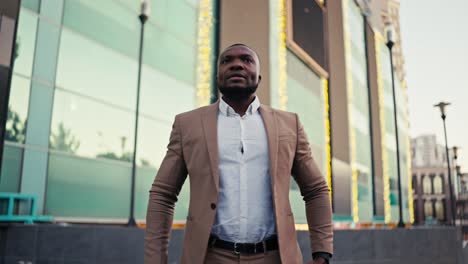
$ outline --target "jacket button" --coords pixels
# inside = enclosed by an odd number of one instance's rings
[[[215,203],[211,203],[211,209],[214,209],[212,210],[216,209],[216,204]]]

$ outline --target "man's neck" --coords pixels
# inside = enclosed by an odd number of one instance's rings
[[[255,100],[256,95],[254,94],[251,95],[251,96],[245,99],[235,100],[230,99],[224,96],[221,98],[231,107],[232,107],[235,112],[241,116],[243,116],[246,112],[251,103]]]

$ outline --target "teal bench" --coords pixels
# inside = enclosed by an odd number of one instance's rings
[[[52,222],[53,218],[50,216],[38,215],[36,214],[37,208],[37,204],[36,197],[33,195],[22,194],[16,193],[4,193],[0,192],[0,202],[6,202],[6,214],[0,211],[0,222],[23,222],[27,224],[32,224],[35,222]],[[30,201],[30,207],[29,214],[23,215],[15,215],[14,210],[15,202],[21,202]]]

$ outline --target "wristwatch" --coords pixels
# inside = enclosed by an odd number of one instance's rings
[[[328,253],[324,252],[315,252],[314,254],[313,252],[313,256],[312,254],[314,260],[320,257],[321,258],[323,258],[325,260],[326,264],[329,264],[329,261],[332,255]]]

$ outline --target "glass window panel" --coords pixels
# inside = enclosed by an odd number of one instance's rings
[[[57,77],[57,86],[105,101],[125,108],[135,109],[136,99],[137,73],[137,62],[129,58],[80,35],[64,29],[61,38]]]
[[[360,113],[368,118],[369,116],[369,108],[368,93],[367,86],[360,82],[357,78],[353,78],[353,105]],[[365,125],[369,126],[369,123]]]
[[[394,124],[395,124],[394,120],[393,109],[386,108],[384,109],[385,113],[385,123],[387,134],[389,133],[394,134],[395,130]]]
[[[23,155],[23,148],[15,146],[11,146],[6,144],[5,143],[3,153],[3,158],[0,177],[0,192],[19,192],[19,187],[21,176],[21,171]]]
[[[136,219],[142,219],[140,220],[146,219],[146,215],[147,207],[149,196],[149,190],[150,190],[155,177],[157,171],[155,168],[145,167],[138,167],[137,170],[135,186],[135,215]]]
[[[14,66],[14,72],[16,72],[30,77],[32,73],[32,68],[34,57],[35,44],[36,40],[37,25],[38,21],[37,14],[33,14],[28,10],[21,8],[18,23],[17,37],[16,44],[16,50]]]
[[[46,202],[46,214],[53,215],[57,217],[114,218],[127,218],[129,214],[130,202],[131,174],[131,166],[125,163],[119,162],[90,159],[67,155],[51,153],[49,157]]]
[[[195,107],[195,89],[186,83],[175,79],[162,72],[155,70],[155,69],[145,65],[143,68],[142,77],[142,85],[140,99],[140,111],[144,114],[166,122],[172,125],[175,115],[184,112],[191,110]]]
[[[196,51],[196,47],[188,44],[175,36],[151,24],[148,24],[145,32],[144,53],[144,63],[149,65],[179,80],[186,82],[191,85],[195,85],[195,74],[197,54]]]
[[[287,56],[287,66],[288,80],[293,79],[297,81],[299,85],[301,85],[312,91],[315,95],[320,97],[322,92],[322,88],[323,88],[320,77],[318,76],[307,66],[295,55],[292,52],[288,51]]]
[[[197,16],[198,14],[196,9],[189,5],[183,0],[171,0],[167,2],[167,27],[168,31],[182,39],[190,45],[196,45],[197,28]]]
[[[120,52],[134,58],[138,57],[138,48],[140,36],[140,24],[137,14],[131,11],[127,6],[115,1],[107,0],[103,0],[97,1],[93,0],[65,1],[63,24],[67,27],[79,32],[105,46]],[[139,6],[139,1],[133,1],[134,5]],[[136,73],[136,69],[131,71]]]
[[[287,60],[287,66],[288,78],[287,82],[288,96],[288,111],[294,112],[298,114],[301,122],[308,137],[315,161],[324,176],[326,168],[324,158],[325,145],[324,124],[324,109],[322,99],[322,84],[321,80],[317,75],[292,53],[288,51]],[[305,213],[305,205],[296,182],[291,178],[289,199],[290,198],[292,209],[296,223],[307,223],[307,219]]]
[[[116,2],[121,5],[122,5],[132,11],[134,14],[138,14],[140,11],[140,1],[130,0],[114,0],[114,2]],[[155,2],[166,1],[168,0],[152,0],[151,7],[151,16],[154,16],[154,12],[156,8],[155,3]]]
[[[310,90],[305,88],[292,78],[288,78],[288,110],[299,114],[300,120],[311,143],[322,145],[324,144],[324,118],[322,105],[320,99]]]
[[[198,7],[200,0],[184,0],[185,2],[192,6],[196,8],[197,7]]]
[[[13,74],[12,79],[8,111],[6,126],[5,140],[20,143],[24,143],[26,134],[26,125],[28,109],[29,98],[30,92],[30,80],[26,78]]]
[[[372,161],[371,154],[371,146],[370,139],[369,135],[366,135],[359,131],[360,130],[354,129],[356,144],[356,161],[360,164],[367,167],[370,171]]]
[[[146,213],[149,195],[149,191],[151,187],[157,172],[154,168],[138,168],[136,181],[135,202],[135,217],[142,220],[146,218]],[[187,217],[190,195],[190,183],[188,176],[179,194],[177,203],[176,203],[174,215],[174,221],[181,222],[185,222]]]
[[[292,187],[293,185],[297,186],[297,182],[293,181],[291,183],[291,188],[289,194],[290,203],[292,208],[291,208],[294,214],[294,217],[295,223],[302,224],[306,224],[307,220],[305,212],[305,204],[301,195],[298,187]]]
[[[159,122],[148,118],[143,117],[139,119],[138,143],[137,156],[137,161],[139,165],[148,166],[155,168],[159,168],[163,158],[166,153],[167,147],[169,140],[170,133],[172,129],[172,124],[170,123]]]
[[[50,143],[50,148],[57,150],[76,154],[81,156],[107,158],[130,162],[132,158],[133,144],[134,114],[72,94],[62,90],[56,89],[51,130]]]
[[[39,9],[41,2],[41,0],[22,0],[21,3],[22,6],[31,10],[37,13],[38,11],[39,13]]]

